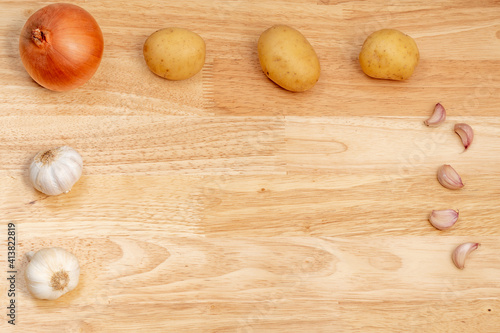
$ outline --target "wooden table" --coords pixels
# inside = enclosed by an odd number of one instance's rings
[[[500,3],[496,1],[336,1],[330,0],[240,1],[70,1],[88,10],[100,24],[106,41],[103,60],[95,76],[81,88],[63,93],[54,93],[35,84],[24,69],[18,54],[18,35],[29,15],[50,2],[1,0],[0,5],[0,139],[1,289],[0,306],[7,307],[7,222],[17,225],[16,331],[2,314],[0,332],[499,332],[500,320]],[[298,28],[315,48],[323,68],[319,82],[309,92],[293,94],[280,88],[265,77],[259,65],[255,44],[261,32],[279,22]],[[203,71],[187,81],[170,82],[152,74],[144,63],[142,45],[151,32],[170,26],[185,27],[200,34],[206,41],[207,55]],[[387,27],[396,28],[412,36],[420,47],[421,61],[412,77],[404,82],[369,79],[361,70],[356,59],[365,37],[373,31]],[[55,301],[36,300],[28,294],[23,275],[27,251],[62,246],[80,258],[81,276],[78,288]],[[34,190],[27,179],[28,164],[38,150],[64,145],[72,146],[84,156],[84,174],[69,194],[49,197]],[[459,208],[460,218],[454,229],[441,233],[426,221],[431,209]],[[436,180],[436,169],[444,163],[453,165],[466,183],[461,191],[445,190]],[[466,241],[481,242],[481,247],[471,255],[463,272],[455,267],[450,259],[453,248]],[[475,140],[466,153],[452,127],[456,122],[468,122],[475,130]],[[439,100],[448,111],[447,121],[438,128],[427,128],[423,123]]]

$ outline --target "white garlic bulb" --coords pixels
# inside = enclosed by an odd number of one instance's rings
[[[78,152],[72,148],[67,146],[63,146],[48,150],[39,152],[34,158],[30,166],[29,174],[31,183],[39,191],[49,195],[57,195],[69,192],[74,184],[78,181],[81,176],[83,167],[83,162],[82,158]]]
[[[52,300],[56,299],[75,288],[78,284],[80,271],[78,260],[73,254],[59,247],[45,248],[35,252],[28,252],[26,255],[30,261],[26,269],[25,274],[28,290],[35,298],[42,299]]]

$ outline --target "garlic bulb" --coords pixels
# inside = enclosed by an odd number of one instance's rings
[[[72,148],[67,146],[64,146],[39,152],[34,158],[30,166],[30,181],[37,190],[48,195],[56,195],[69,192],[74,184],[78,181],[82,173],[83,166],[83,162],[82,158],[78,152]]]
[[[78,260],[73,254],[59,247],[52,248],[44,248],[35,253],[31,252],[26,253],[29,261],[30,261],[26,269],[25,276],[28,289],[35,298],[51,300],[56,299],[75,288],[78,284],[80,271]]]

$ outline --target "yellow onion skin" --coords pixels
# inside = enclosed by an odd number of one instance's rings
[[[58,3],[41,8],[30,17],[22,29],[19,42],[19,48],[21,59],[25,68],[29,74],[37,83],[46,88],[55,91],[66,91],[80,87],[90,79],[98,69],[103,54],[104,44],[102,31],[94,18],[87,11],[80,7],[72,4]]]

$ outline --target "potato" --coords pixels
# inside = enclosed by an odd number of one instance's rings
[[[263,71],[270,79],[283,88],[291,91],[298,92],[305,91],[313,87],[318,80],[320,75],[320,64],[317,56],[313,48],[306,38],[298,31],[288,26],[282,25],[276,25],[263,32],[260,37],[258,43],[258,54],[260,63]]]
[[[153,73],[170,80],[182,80],[190,78],[199,72],[204,65],[206,48],[204,40],[197,34],[186,29],[173,27],[159,30],[150,35],[143,46],[143,52],[145,60],[149,68]]]
[[[409,78],[413,73],[419,61],[419,51],[415,42],[411,37],[395,29],[382,29],[371,34],[365,41],[359,55],[359,62],[364,73],[373,78],[399,80],[404,80]]]

